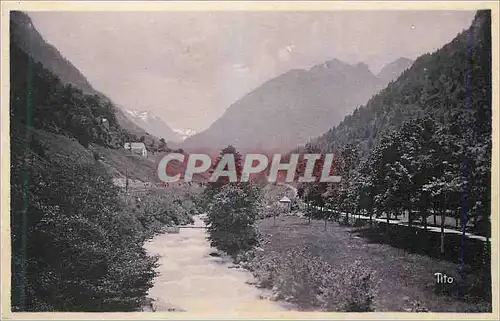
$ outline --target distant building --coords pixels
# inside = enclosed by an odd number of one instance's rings
[[[124,149],[130,150],[134,153],[140,155],[144,157],[147,157],[147,150],[145,144],[142,142],[131,142],[133,143],[128,142],[124,144]]]
[[[280,205],[288,212],[292,211],[291,210],[291,201],[288,197],[284,196],[283,198],[279,200]]]

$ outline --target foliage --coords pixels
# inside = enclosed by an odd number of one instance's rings
[[[349,214],[363,212],[371,218],[375,216],[388,218],[408,215],[408,225],[420,222],[426,227],[428,215],[450,216],[461,222],[461,227],[471,226],[474,233],[490,236],[491,105],[491,19],[489,11],[479,11],[470,29],[459,34],[453,41],[434,53],[424,55],[416,60],[412,67],[384,90],[323,136],[307,145],[305,149],[336,153],[336,162],[342,177],[342,183],[335,185],[312,183],[300,188],[303,198],[318,206],[326,206]]]
[[[279,216],[285,212],[285,209],[277,202],[275,202],[267,206],[267,203],[261,203],[260,207],[258,209],[258,218],[260,219],[270,217],[275,217]]]
[[[70,85],[64,85],[59,78],[50,72],[19,48],[15,41],[10,42],[10,96],[10,115],[13,122],[25,125],[74,138],[87,148],[92,143],[115,148],[122,147],[125,141],[135,140],[134,136],[121,128],[117,121],[115,114],[116,107],[107,99],[98,95],[85,95],[81,90]]]
[[[250,183],[228,183],[222,187],[218,193],[214,195],[213,199],[208,208],[207,215],[207,222],[210,241],[211,245],[235,257],[239,252],[249,250],[258,243],[258,232],[254,225],[258,215],[260,191],[258,187]]]
[[[261,194],[259,186],[250,182],[229,182],[228,177],[222,176],[215,182],[211,182],[205,189],[201,198],[202,201],[200,206],[207,214],[207,221],[209,236],[208,238],[213,246],[235,257],[239,253],[250,249],[258,243],[258,233],[254,225],[262,205]],[[241,177],[242,167],[242,157],[233,146],[229,146],[221,151],[220,156],[214,164],[214,168],[217,167],[223,155],[229,154],[233,154],[235,159],[235,165],[238,181]]]
[[[115,116],[115,107],[103,96],[86,94],[70,85],[65,85],[56,77],[19,48],[15,42],[11,41],[10,131],[11,141],[11,213],[12,263],[12,307],[14,311],[135,311],[140,308],[155,275],[156,259],[148,256],[142,246],[146,240],[161,230],[164,225],[188,222],[191,212],[183,208],[182,202],[168,195],[147,195],[139,202],[121,194],[113,184],[100,159],[101,152],[86,149],[96,144],[104,147],[121,148],[124,142],[137,139],[120,127]],[[57,145],[39,133],[43,131],[68,137],[67,146]]]
[[[68,157],[58,159],[40,149],[28,146],[43,146],[36,136],[36,132],[24,131],[17,127],[11,127],[11,213],[12,261],[12,302],[14,311],[135,311],[140,308],[155,275],[156,259],[148,256],[142,246],[145,241],[162,230],[163,225],[181,224],[191,222],[192,209],[186,207],[190,202],[184,202],[172,195],[148,193],[140,195],[124,195],[112,184],[111,179],[100,163],[94,160],[91,153],[86,157],[81,154],[80,159]]]
[[[318,256],[314,256],[308,248],[302,247],[298,249],[291,249],[283,254],[272,252],[264,255],[257,251],[247,265],[260,281],[260,286],[271,288],[277,294],[276,299],[283,299],[295,304],[302,309],[309,309],[320,308],[325,311],[348,312],[360,312],[373,311],[377,285],[374,281],[373,273],[360,262],[356,261],[351,265],[336,269]]]

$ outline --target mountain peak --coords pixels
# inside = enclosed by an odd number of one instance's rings
[[[148,111],[127,110],[126,111],[127,113],[132,116],[135,117],[142,118],[140,119],[147,120],[148,118],[152,118],[154,119],[159,118],[152,113]]]
[[[170,142],[177,142],[181,140],[181,135],[171,129],[160,117],[156,116],[153,112],[149,111],[137,110],[126,110],[127,116],[130,120],[148,132],[153,135],[164,139]]]
[[[179,128],[177,129],[173,129],[173,131],[177,133],[181,138],[183,140],[187,139],[187,138],[196,134],[197,132],[194,130],[190,128],[182,129],[183,128]]]
[[[285,150],[306,142],[310,138],[318,136],[339,122],[347,114],[351,112],[358,106],[365,103],[375,93],[379,90],[379,81],[364,63],[353,65],[344,62],[338,59],[333,59],[314,66],[308,70],[294,69],[268,81],[230,106],[223,115],[206,130],[186,139],[182,144],[183,148],[222,148],[230,144],[241,150],[253,150],[257,149],[272,150]]]
[[[366,70],[371,72],[369,67],[366,63],[362,62],[360,62],[356,64],[356,66],[359,70],[360,69]]]
[[[328,71],[335,70],[343,70],[354,67],[336,58],[334,58],[334,59],[326,61],[320,64],[314,66],[309,69],[310,72],[315,72],[323,70],[330,70]]]
[[[384,66],[381,71],[377,74],[377,78],[379,78],[383,84],[387,85],[392,81],[396,80],[405,70],[411,67],[414,61],[408,58],[404,57],[400,57],[394,61]]]

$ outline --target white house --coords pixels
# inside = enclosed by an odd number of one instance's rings
[[[130,150],[134,153],[140,155],[144,157],[147,157],[147,150],[145,144],[142,142],[134,142],[130,143],[128,142],[124,144],[124,149]]]
[[[279,200],[279,204],[288,212],[292,211],[291,210],[291,201],[288,197],[284,196],[283,198]]]

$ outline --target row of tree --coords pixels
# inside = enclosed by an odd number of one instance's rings
[[[419,57],[412,66],[386,88],[323,136],[305,146],[306,152],[337,153],[336,170],[343,178],[342,183],[331,186],[324,184],[311,184],[307,189],[306,196],[318,204],[338,208],[348,213],[357,213],[361,211],[370,216],[398,217],[408,212],[410,225],[419,220],[425,225],[430,214],[435,222],[440,215],[456,218],[456,226],[473,225],[476,233],[489,235],[490,227],[489,221],[490,211],[492,127],[491,38],[491,12],[484,10],[477,13],[472,26],[436,52]]]
[[[454,136],[449,133],[448,127],[426,116],[404,122],[400,129],[385,134],[366,159],[361,159],[358,148],[350,143],[338,152],[334,171],[343,178],[340,183],[304,183],[299,186],[299,194],[313,204],[347,213],[346,220],[350,214],[365,214],[370,217],[399,218],[407,214],[409,227],[418,220],[426,228],[429,216],[433,217],[434,225],[437,225],[437,216],[443,225],[445,216],[455,218],[457,227],[472,223],[474,232],[488,236],[490,229],[490,189],[491,139],[473,146],[464,145]],[[306,147],[307,152],[319,152],[318,148],[309,143]]]

